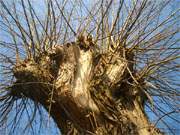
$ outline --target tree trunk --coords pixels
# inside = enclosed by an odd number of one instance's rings
[[[79,37],[77,41],[63,45],[55,46],[39,55],[36,60],[29,58],[22,61],[18,61],[13,70],[14,76],[16,77],[16,81],[12,87],[11,94],[19,98],[27,97],[31,99],[35,102],[41,103],[50,114],[63,134],[86,134],[109,135],[151,135],[162,134],[149,122],[144,110],[144,104],[149,97],[143,89],[144,85],[143,79],[137,79],[136,72],[133,68],[133,53],[129,53],[127,49],[118,48],[112,52],[108,49],[104,53],[100,53],[97,46],[89,38],[83,37]]]

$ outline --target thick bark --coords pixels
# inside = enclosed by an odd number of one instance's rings
[[[124,49],[112,52],[108,51],[104,53],[99,53],[97,50],[97,46],[90,40],[83,38],[75,42],[53,47],[45,53],[39,55],[36,60],[28,59],[18,62],[13,71],[16,78],[17,79],[12,88],[11,94],[22,99],[22,95],[42,104],[48,112],[50,108],[50,113],[57,125],[61,130],[63,134],[78,134],[117,135],[126,135],[141,135],[162,134],[154,127],[149,122],[144,112],[144,103],[146,99],[146,95],[143,91],[142,86],[138,87],[139,86],[130,85],[139,80],[134,80],[135,71],[133,71],[133,54],[129,53]],[[143,82],[138,82],[138,84],[143,84]]]

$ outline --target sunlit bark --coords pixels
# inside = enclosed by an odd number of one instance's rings
[[[83,41],[81,42],[75,42],[62,45],[58,45],[48,51],[47,54],[43,54],[37,58],[36,62],[31,59],[28,59],[23,61],[19,61],[14,68],[14,75],[17,80],[12,88],[14,92],[14,96],[20,97],[22,96],[17,94],[20,93],[42,104],[54,119],[58,126],[64,134],[96,134],[100,135],[109,134],[116,135],[133,134],[131,135],[140,134],[138,135],[144,134],[148,135],[153,134],[160,134],[150,123],[145,115],[142,101],[147,97],[141,95],[144,93],[139,89],[122,82],[122,78],[127,78],[131,81],[134,79],[130,76],[134,73],[129,69],[133,70],[133,65],[128,63],[128,61],[132,61],[134,57],[128,57],[132,60],[124,58],[120,51],[116,53],[112,53],[108,51],[101,54],[97,52],[94,44],[90,43],[86,45],[87,41]]]

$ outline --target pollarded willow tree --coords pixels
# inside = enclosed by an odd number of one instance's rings
[[[176,1],[166,0],[159,1],[145,0],[97,0],[93,1],[87,0],[83,1],[79,0],[42,0],[38,1],[30,0],[0,0],[0,47],[1,67],[0,71],[1,75],[0,103],[1,123],[7,122],[7,126],[13,127],[10,131],[17,128],[18,124],[22,124],[22,114],[25,112],[27,116],[26,130],[33,127],[33,123],[36,119],[38,113],[40,117],[45,112],[40,109],[44,108],[53,119],[62,134],[68,134],[127,135],[153,135],[164,134],[165,130],[161,131],[155,127],[161,122],[166,126],[173,135],[174,131],[165,119],[167,116],[179,124],[179,121],[174,114],[179,112],[179,76],[179,55],[180,51],[178,45],[179,41],[178,37],[179,27],[178,23],[179,19],[179,11],[175,7],[172,11],[169,6]],[[151,113],[146,110],[147,108],[157,116],[157,120],[153,124],[147,115]]]

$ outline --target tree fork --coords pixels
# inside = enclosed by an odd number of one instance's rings
[[[82,35],[78,37],[77,42],[68,43],[64,45],[59,45],[55,46],[43,53],[36,56],[36,60],[32,59],[27,59],[19,61],[13,69],[13,73],[17,80],[11,88],[11,95],[20,98],[27,97],[43,105],[44,107],[50,114],[62,132],[62,134],[84,134],[111,135],[126,135],[124,134],[140,135],[163,134],[155,128],[148,120],[144,112],[144,107],[142,101],[146,101],[147,98],[142,89],[143,86],[133,85],[137,81],[139,85],[143,84],[143,80],[134,80],[135,72],[133,68],[133,53],[128,53],[127,49],[123,48],[119,51],[114,51],[113,53],[108,50],[104,53],[99,52],[96,44],[91,41],[93,39]]]

